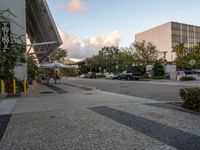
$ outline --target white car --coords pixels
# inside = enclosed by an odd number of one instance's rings
[[[106,79],[116,79],[117,77],[118,76],[112,73],[106,73],[105,76]]]
[[[89,77],[85,74],[82,74],[81,73],[80,78],[86,78]]]

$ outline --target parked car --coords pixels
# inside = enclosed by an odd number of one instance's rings
[[[141,76],[141,73],[140,72],[132,71],[123,71],[122,73],[118,75],[118,79],[131,80],[139,80]]]
[[[88,78],[88,75],[86,74],[82,74],[81,73],[80,78]]]
[[[105,76],[106,79],[118,79],[118,75],[113,73],[106,73]]]
[[[94,72],[88,72],[88,78],[96,78],[96,73]]]
[[[193,77],[197,80],[200,80],[200,70],[191,70],[184,69],[180,70],[177,70],[177,80],[178,80],[182,77],[180,76]],[[182,74],[179,73],[182,72]]]

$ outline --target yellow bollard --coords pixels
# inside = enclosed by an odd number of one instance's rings
[[[26,80],[24,80],[24,93],[25,97],[27,93],[27,87]]]
[[[1,95],[4,96],[5,92],[4,82],[5,81],[1,80]]]
[[[13,93],[16,94],[16,81],[17,80],[13,79]]]

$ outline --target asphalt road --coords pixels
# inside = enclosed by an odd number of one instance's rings
[[[145,98],[157,100],[162,101],[180,101],[181,99],[179,96],[179,90],[182,88],[190,87],[187,85],[188,86],[181,85],[175,81],[176,82],[168,81],[163,82],[161,81],[128,81],[114,80],[94,79],[87,79],[73,78],[69,78],[66,82],[72,83],[79,84],[87,86],[92,86],[98,88],[103,91],[107,91],[115,93],[123,94],[131,96],[135,96]]]

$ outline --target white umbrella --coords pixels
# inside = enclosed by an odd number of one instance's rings
[[[67,65],[59,63],[45,63],[47,64],[42,64],[38,67],[43,68],[73,68],[75,67],[71,65]]]

